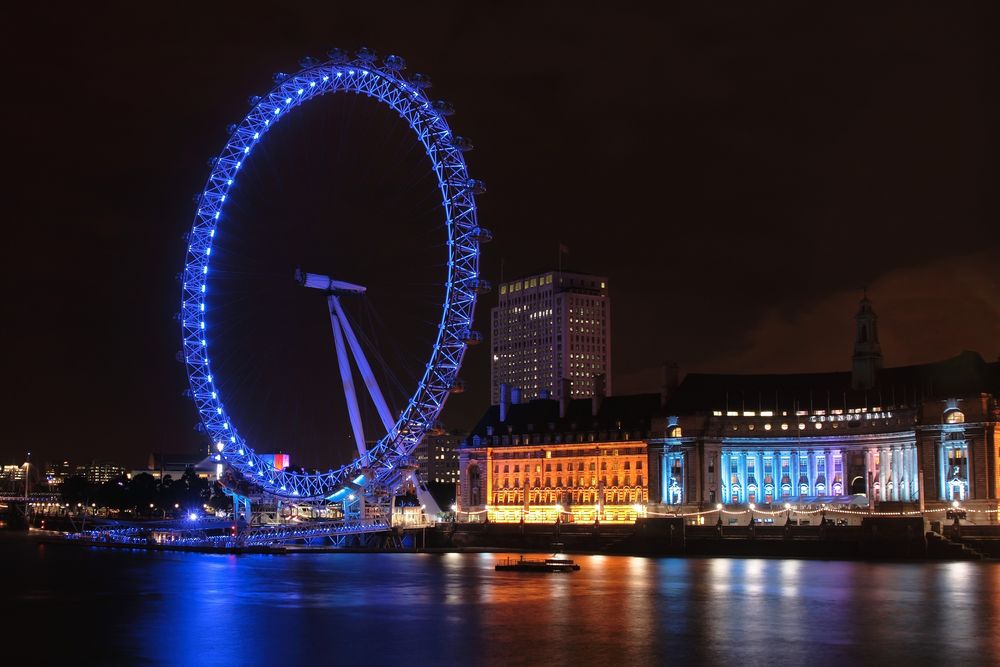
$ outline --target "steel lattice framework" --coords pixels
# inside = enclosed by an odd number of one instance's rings
[[[472,147],[468,140],[453,134],[445,118],[454,111],[447,101],[427,98],[428,77],[416,73],[407,80],[402,74],[405,64],[399,56],[387,56],[379,65],[373,52],[362,48],[353,59],[334,49],[326,62],[303,58],[302,69],[293,75],[275,74],[275,86],[264,96],[251,98],[251,111],[237,124],[229,126],[230,137],[221,153],[210,161],[211,171],[203,192],[199,195],[184,266],[180,319],[183,343],[181,355],[189,377],[190,391],[204,427],[218,450],[216,456],[272,495],[304,499],[335,498],[351,489],[390,482],[437,418],[451,390],[456,387],[457,376],[467,345],[479,338],[471,328],[477,293],[489,287],[479,276],[479,245],[490,233],[477,225],[475,195],[485,190],[482,182],[469,177],[462,152]],[[207,331],[210,325],[209,284],[212,245],[224,217],[223,208],[240,171],[269,130],[297,107],[328,93],[351,93],[369,96],[391,108],[411,127],[430,160],[441,194],[447,233],[448,260],[442,312],[435,343],[423,377],[392,429],[370,451],[367,467],[357,459],[339,469],[314,474],[276,469],[253,451],[229,417],[211,370]]]

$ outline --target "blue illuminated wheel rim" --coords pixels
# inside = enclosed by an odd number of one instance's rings
[[[452,111],[447,101],[432,101],[424,94],[430,79],[417,73],[409,80],[402,78],[403,60],[390,55],[378,66],[373,53],[364,48],[350,61],[335,50],[327,63],[304,59],[302,69],[293,75],[275,74],[276,85],[264,96],[251,99],[252,109],[240,122],[230,127],[231,135],[222,152],[211,161],[211,172],[198,204],[190,234],[182,280],[181,324],[183,348],[181,353],[200,420],[214,447],[216,460],[224,462],[269,493],[288,498],[315,499],[331,497],[350,483],[363,486],[393,480],[427,431],[431,429],[455,384],[467,344],[479,337],[471,330],[477,292],[487,285],[479,279],[479,242],[488,233],[477,226],[475,194],[483,190],[482,182],[469,178],[462,150],[469,148],[467,140],[453,135],[445,118]],[[212,373],[207,332],[210,327],[208,276],[213,241],[223,218],[223,207],[240,171],[268,130],[304,103],[328,93],[366,94],[391,108],[410,125],[428,155],[440,189],[447,232],[448,262],[442,313],[431,355],[419,384],[392,429],[370,451],[366,467],[358,460],[326,473],[306,473],[276,469],[254,452],[230,419]]]

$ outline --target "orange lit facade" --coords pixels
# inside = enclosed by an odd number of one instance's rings
[[[469,477],[480,480],[475,500],[486,499],[487,503],[475,507],[474,511],[485,510],[490,521],[511,523],[523,520],[530,523],[554,523],[557,519],[569,522],[592,522],[596,520],[613,522],[634,521],[647,501],[647,447],[644,441],[623,441],[500,447],[491,447],[468,451],[468,464],[480,470]]]
[[[643,515],[648,498],[648,442],[650,424],[660,404],[658,395],[568,400],[537,399],[521,404],[492,406],[460,450],[459,520],[484,520],[506,523],[605,522],[631,522]]]

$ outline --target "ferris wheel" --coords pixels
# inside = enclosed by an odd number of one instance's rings
[[[212,440],[215,461],[227,464],[252,485],[274,496],[293,499],[339,501],[364,489],[382,485],[393,486],[410,464],[410,455],[435,423],[449,394],[462,389],[458,374],[466,348],[482,339],[472,326],[477,295],[489,290],[489,283],[479,277],[479,244],[491,240],[491,233],[477,224],[475,196],[485,191],[483,182],[469,177],[463,153],[473,148],[469,139],[453,134],[446,119],[455,111],[449,101],[429,99],[430,78],[420,73],[404,77],[405,60],[392,54],[380,60],[372,50],[363,47],[352,56],[339,49],[330,50],[326,62],[304,57],[299,72],[274,74],[274,85],[265,95],[250,98],[251,109],[239,123],[228,126],[229,138],[222,152],[210,161],[211,173],[199,196],[183,269],[180,319],[183,347],[178,356],[184,363],[202,428]],[[303,287],[321,290],[326,294],[341,376],[358,452],[352,462],[320,474],[275,467],[271,461],[259,455],[230,418],[213,372],[208,340],[213,326],[210,256],[218,228],[225,223],[224,207],[241,171],[269,130],[302,105],[329,93],[352,93],[369,97],[391,108],[408,124],[427,155],[440,192],[447,242],[448,258],[443,282],[442,307],[434,342],[422,376],[399,415],[390,411],[340,304],[340,295],[364,292],[365,288],[333,277],[296,271],[296,278]],[[377,409],[384,435],[371,448],[367,447],[348,358],[350,352]]]

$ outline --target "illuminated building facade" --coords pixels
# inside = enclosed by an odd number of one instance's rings
[[[657,512],[683,506],[806,504],[837,503],[914,505],[920,501],[922,487],[925,504],[957,501],[995,512],[1000,488],[1000,407],[1000,362],[988,363],[971,351],[941,362],[882,369],[875,316],[867,297],[858,312],[852,372],[772,375],[689,374],[665,402],[666,420],[662,436],[650,440],[650,498]]]
[[[64,460],[56,463],[50,463],[46,466],[45,473],[46,483],[51,486],[56,486],[61,484],[69,477],[73,475],[73,469],[68,460]]]
[[[25,467],[22,465],[8,464],[0,467],[0,477],[3,481],[3,491],[8,492],[13,492],[18,488],[23,490],[25,475]]]
[[[146,469],[131,470],[130,476],[134,477],[140,474],[150,474],[154,479],[161,480],[168,477],[174,480],[180,479],[190,468],[199,478],[214,482],[218,477],[218,465],[210,458],[203,454],[175,453],[168,453],[156,452],[149,455]]]
[[[605,397],[599,395],[589,399],[535,399],[525,402],[512,402],[490,407],[459,451],[459,516],[473,519],[487,515],[491,521],[536,523],[573,522],[631,522],[642,512],[647,500],[648,473],[647,439],[660,408],[659,394]]]
[[[415,451],[414,456],[417,463],[419,481],[424,484],[433,483],[456,484],[458,480],[458,448],[465,438],[465,433],[438,433],[425,436]]]
[[[125,476],[126,472],[125,468],[115,463],[104,461],[94,461],[85,466],[81,466],[77,468],[77,474],[83,475],[87,482],[91,484],[103,484],[109,481]]]
[[[610,332],[610,304],[607,277],[563,271],[552,271],[500,284],[499,304],[491,310],[491,359],[492,405],[500,404],[502,384],[518,388],[525,400],[542,397],[560,399],[567,385],[562,378],[568,379],[572,398],[579,398],[611,393]]]

